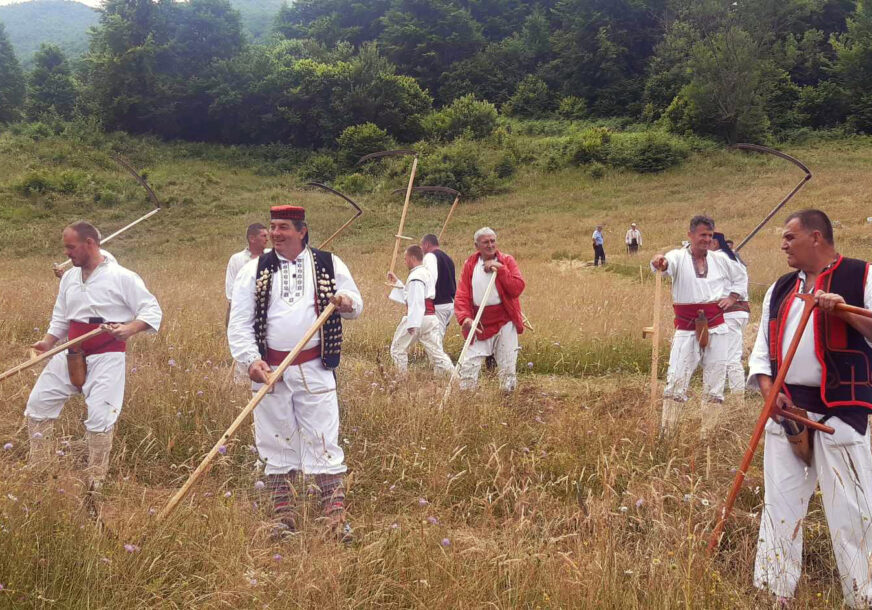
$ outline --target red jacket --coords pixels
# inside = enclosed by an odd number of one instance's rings
[[[501,303],[509,318],[514,324],[519,334],[523,333],[524,328],[520,302],[519,298],[525,288],[525,282],[514,258],[510,255],[497,251],[496,259],[505,266],[498,270],[495,286],[500,297]],[[480,258],[480,254],[476,252],[465,261],[457,288],[454,306],[455,316],[460,326],[465,319],[474,319],[476,310],[473,300],[472,279],[475,265]]]

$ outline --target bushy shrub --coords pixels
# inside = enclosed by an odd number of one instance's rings
[[[800,89],[796,107],[797,118],[802,125],[817,128],[830,127],[844,122],[850,111],[850,105],[847,92],[834,81],[822,81],[816,86],[807,86]]]
[[[607,167],[598,161],[592,161],[587,168],[587,172],[590,177],[594,179],[599,179],[605,176]]]
[[[371,191],[374,186],[374,181],[371,175],[359,173],[352,173],[352,174],[340,176],[336,181],[335,188],[340,191],[347,194],[357,194]]]
[[[93,178],[84,172],[76,170],[65,170],[58,173],[43,169],[26,173],[12,188],[24,196],[53,192],[71,194],[87,191],[93,184]]]
[[[595,161],[601,161],[605,159],[607,155],[607,147],[611,139],[611,133],[609,129],[602,127],[592,127],[584,130],[574,141],[571,159],[574,163],[580,165]]]
[[[494,172],[497,177],[501,179],[509,178],[515,174],[517,170],[517,159],[511,154],[508,153],[501,156],[497,161],[494,167]]]
[[[482,139],[491,135],[497,127],[498,113],[495,106],[489,102],[476,99],[475,94],[469,94],[456,99],[449,105],[438,111],[427,115],[423,121],[423,126],[426,134],[429,138],[439,140],[451,140],[462,136],[468,139]]]
[[[495,175],[483,157],[480,146],[473,142],[461,139],[423,154],[419,166],[420,183],[450,187],[460,191],[465,199],[475,198],[496,191],[499,185]]]
[[[558,105],[557,113],[560,117],[569,120],[581,120],[587,116],[587,101],[583,98],[572,96],[562,97]]]
[[[42,194],[53,190],[53,183],[51,178],[47,172],[43,170],[36,170],[26,174],[14,185],[14,189],[21,194],[26,196],[34,194]]]
[[[503,112],[510,116],[531,118],[544,116],[550,113],[552,109],[552,100],[551,93],[546,83],[541,79],[533,75],[528,75],[519,83],[515,92],[503,107]]]
[[[353,167],[361,157],[367,154],[394,148],[394,141],[387,132],[373,123],[368,122],[360,125],[355,125],[345,128],[337,140],[339,147],[339,159],[344,167]]]
[[[311,156],[301,167],[299,175],[302,180],[322,182],[330,181],[335,178],[338,172],[338,167],[335,159],[332,155],[324,153],[319,153]]]
[[[689,154],[689,147],[679,139],[661,132],[643,132],[633,133],[614,134],[610,140],[607,160],[609,165],[631,169],[642,173],[663,171],[668,168],[679,164]]]

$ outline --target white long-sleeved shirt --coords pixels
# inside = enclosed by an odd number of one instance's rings
[[[811,319],[803,332],[794,357],[785,379],[785,384],[820,387],[822,375],[822,368],[815,352],[815,325]],[[769,313],[771,297],[775,284],[768,289],[763,302],[761,320],[755,344],[748,361],[749,367],[748,385],[753,388],[759,387],[758,375],[773,376],[769,351]],[[802,316],[803,302],[799,299],[794,299],[787,314],[781,348],[782,353],[786,353],[799,325]],[[865,279],[864,305],[865,309],[872,309],[872,269],[869,270]],[[800,277],[805,281],[805,273],[800,271]]]
[[[228,262],[225,277],[225,293],[228,301],[232,301],[232,295],[235,279],[241,269],[250,261],[258,258],[258,256],[252,254],[248,248],[245,249],[231,256]],[[269,247],[263,253],[270,252]]]
[[[708,251],[706,258],[707,270],[704,277],[697,276],[690,248],[686,247],[670,251],[665,255],[668,265],[664,274],[672,278],[672,295],[674,304],[697,304],[717,302],[731,293],[741,294],[747,291],[748,275],[743,265],[736,264],[726,255],[717,251]],[[713,334],[728,333],[726,325],[722,324],[708,330]],[[676,329],[675,334],[693,333],[693,330],[682,330]],[[656,272],[652,264],[651,269]]]
[[[738,301],[749,301],[749,281],[746,267],[741,263],[733,260],[727,257],[730,265],[737,268],[736,272],[740,274],[744,272],[745,280],[743,288],[738,294]],[[745,311],[735,311],[733,312],[724,312],[724,318],[748,319],[751,315]],[[725,298],[729,296],[729,292],[721,296]]]
[[[406,283],[399,282],[393,289],[390,298],[396,302],[405,303],[407,307],[405,329],[421,328],[425,312],[425,299],[434,297],[427,295],[431,293],[435,294],[435,281],[427,268],[423,264],[413,268],[410,272]]]
[[[88,322],[89,318],[101,318],[106,322],[127,323],[138,319],[150,327],[150,333],[159,330],[162,318],[162,311],[155,297],[149,292],[141,278],[135,273],[105,258],[83,283],[81,267],[74,267],[65,273],[61,279],[48,333],[60,340],[67,338],[70,321]]]
[[[633,239],[636,239],[638,245],[641,246],[642,242],[641,232],[637,229],[632,229],[632,228],[627,231],[625,238],[625,244],[630,245]]]
[[[267,320],[267,343],[270,348],[280,351],[291,351],[316,320],[314,265],[310,251],[306,248],[292,262],[279,254],[280,268],[273,276]],[[257,345],[254,331],[255,309],[255,287],[257,267],[257,260],[252,260],[241,269],[234,283],[228,329],[228,340],[233,359],[246,366],[261,358]],[[359,316],[363,308],[362,298],[348,268],[339,257],[333,255],[334,274],[336,283],[336,295],[345,295],[352,300],[352,312],[339,314],[345,319],[353,319]],[[308,349],[319,345],[320,339],[317,332],[304,347]]]
[[[429,273],[432,279],[432,289],[427,293],[427,298],[433,299],[435,298],[436,284],[438,281],[438,261],[435,255],[431,252],[424,255],[423,264]]]

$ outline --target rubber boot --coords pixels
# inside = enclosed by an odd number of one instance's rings
[[[46,469],[53,464],[55,455],[54,450],[54,419],[37,420],[31,417],[27,417],[27,422],[29,441],[28,467],[35,470],[41,470]]]

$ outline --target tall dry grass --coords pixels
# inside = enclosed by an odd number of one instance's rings
[[[291,199],[308,205],[317,237],[345,219],[343,207],[320,195],[289,193],[290,178],[262,178],[215,161],[180,158],[169,148],[149,160],[151,179],[162,196],[193,202],[171,207],[108,249],[145,279],[164,307],[166,322],[158,335],[136,337],[129,354],[127,400],[119,423],[104,511],[108,532],[92,527],[82,511],[82,399],[70,400],[59,423],[59,462],[52,476],[36,477],[22,467],[27,453],[22,413],[36,370],[2,383],[0,430],[0,482],[0,606],[83,608],[207,607],[445,607],[760,608],[770,603],[750,582],[762,494],[759,464],[751,471],[720,554],[709,559],[703,547],[760,405],[729,399],[704,439],[692,407],[677,439],[661,445],[649,433],[657,417],[646,400],[650,348],[640,330],[651,322],[652,279],[642,266],[656,248],[681,242],[689,215],[707,210],[730,235],[738,238],[799,179],[792,167],[763,158],[722,153],[696,159],[680,170],[653,177],[616,173],[595,182],[577,172],[522,176],[517,192],[462,204],[444,244],[459,265],[471,249],[471,232],[485,224],[497,229],[501,247],[516,256],[529,284],[522,301],[537,331],[522,335],[520,390],[504,398],[490,377],[472,397],[455,392],[443,411],[422,359],[407,382],[394,377],[387,348],[400,311],[384,298],[382,279],[390,254],[399,202],[385,197],[361,197],[369,213],[335,244],[337,252],[349,263],[367,302],[362,319],[347,325],[348,343],[339,381],[343,418],[341,436],[350,469],[350,512],[357,540],[349,549],[325,540],[312,504],[301,534],[282,544],[270,543],[250,430],[245,427],[170,521],[158,525],[153,515],[184,480],[250,397],[247,390],[228,382],[229,361],[223,327],[223,268],[247,222],[263,218],[268,204]],[[40,235],[29,248],[12,219],[1,229],[25,256],[8,258],[0,270],[0,369],[13,365],[46,327],[57,284],[48,269],[60,227],[75,211],[67,217],[35,221],[28,235]],[[836,234],[844,253],[869,258],[867,142],[813,146],[795,151],[817,174],[793,207],[818,204],[843,223]],[[798,593],[799,607],[831,607],[841,600],[824,520],[817,501],[806,525],[807,568]],[[774,229],[782,214],[746,250],[753,280],[763,286],[785,270]],[[406,233],[417,236],[438,228],[447,208],[421,205],[412,209]],[[598,221],[606,225],[606,248],[616,271],[589,268],[591,230]],[[619,253],[626,224],[638,222],[646,240],[642,255],[634,259]],[[93,216],[107,228],[124,222],[96,208]],[[448,351],[455,356],[461,347],[456,325],[449,330]],[[660,314],[668,329],[668,297]]]

